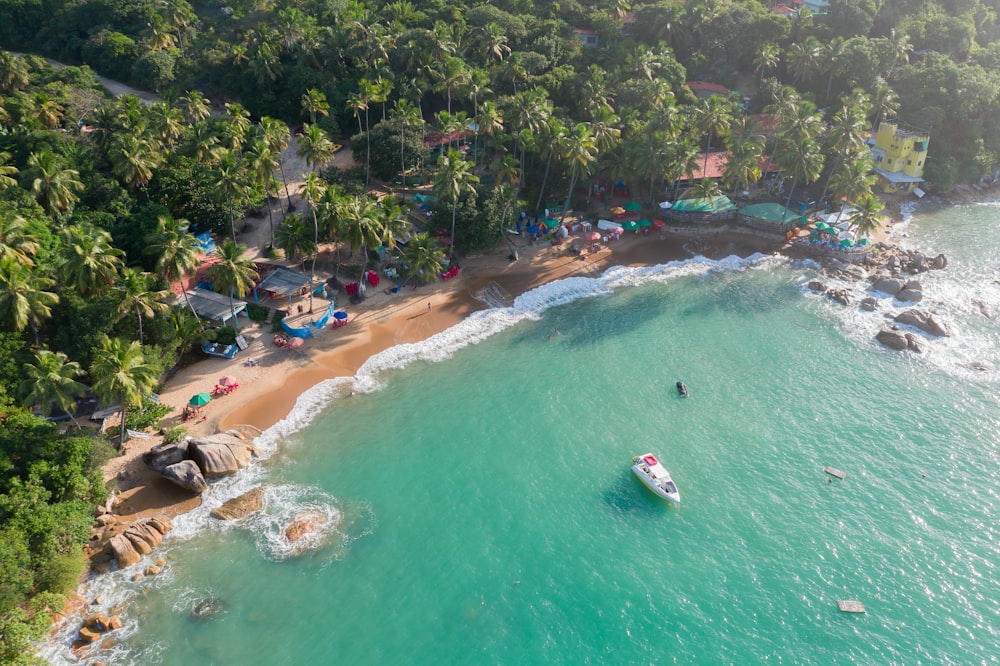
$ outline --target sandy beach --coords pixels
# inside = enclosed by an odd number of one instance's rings
[[[458,323],[474,311],[490,307],[481,296],[484,289],[513,298],[540,285],[571,276],[598,275],[613,265],[654,265],[701,255],[714,259],[734,255],[745,257],[757,253],[795,253],[784,240],[733,231],[695,237],[678,232],[653,230],[649,234],[626,232],[619,241],[600,242],[595,250],[579,234],[572,234],[560,247],[515,237],[519,260],[510,262],[508,247],[500,246],[492,252],[460,258],[461,270],[458,277],[388,294],[381,288],[369,288],[367,300],[354,306],[342,292],[334,295],[338,307],[349,312],[349,325],[335,329],[329,327],[297,349],[276,347],[270,324],[241,324],[241,332],[251,345],[232,360],[206,357],[179,370],[167,380],[159,400],[172,408],[163,426],[184,425],[189,436],[200,437],[238,427],[251,434],[267,429],[288,415],[300,394],[325,379],[353,376],[368,358],[395,345],[422,341]],[[150,433],[148,438],[133,438],[103,468],[105,480],[117,487],[109,508],[126,523],[151,515],[175,516],[199,506],[201,497],[193,496],[145,467],[141,455],[163,440],[158,433]],[[183,423],[180,416],[193,394],[211,392],[222,376],[234,377],[240,385],[236,391],[213,399],[196,418]],[[256,259],[269,240],[267,213],[259,213],[239,239]],[[293,143],[285,153],[287,174],[306,172]],[[898,205],[889,204],[887,227],[877,236],[880,241],[898,218]],[[350,150],[345,149],[336,156],[340,166],[351,166]],[[320,260],[317,267],[332,268],[332,247]],[[301,181],[289,184],[293,202],[297,201]],[[285,199],[272,203],[278,220]],[[313,318],[308,312],[289,316],[307,321]],[[322,312],[328,302],[314,303],[314,311]],[[567,251],[573,243],[584,252]]]
[[[207,357],[179,370],[166,383],[159,400],[172,408],[164,425],[184,425],[189,435],[199,437],[245,425],[250,433],[270,427],[288,414],[300,394],[325,379],[353,376],[369,357],[396,345],[421,341],[456,324],[475,311],[489,307],[480,297],[483,290],[493,283],[512,298],[542,284],[571,276],[598,275],[612,265],[651,265],[689,258],[697,253],[711,258],[777,252],[784,243],[750,235],[729,232],[702,241],[678,234],[656,232],[647,236],[627,232],[620,240],[601,244],[599,251],[578,255],[570,253],[563,247],[517,240],[519,259],[511,263],[506,247],[492,253],[463,258],[459,277],[389,294],[370,288],[367,300],[357,305],[348,304],[344,295],[337,295],[337,304],[350,314],[350,324],[335,330],[329,327],[297,349],[275,347],[270,324],[240,329],[251,346],[232,360]],[[148,439],[130,438],[120,454],[103,467],[106,481],[116,480],[118,492],[110,508],[126,522],[150,515],[176,516],[198,506],[201,500],[146,469],[140,456],[163,439],[152,432]],[[182,424],[180,416],[192,395],[211,391],[221,377],[228,375],[239,381],[239,389],[210,401],[199,417]]]

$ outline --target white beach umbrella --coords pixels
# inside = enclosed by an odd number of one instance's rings
[[[663,201],[658,204],[659,208],[666,210],[670,209],[672,207],[672,203],[668,201]]]
[[[856,233],[852,231],[848,230],[844,230],[839,233],[838,236],[841,239],[847,239],[854,240],[856,237]]]

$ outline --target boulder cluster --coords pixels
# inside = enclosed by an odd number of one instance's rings
[[[113,514],[106,514],[98,517],[98,524],[102,525],[103,533],[98,538],[107,544],[107,551],[118,563],[119,567],[128,567],[137,562],[162,542],[163,538],[173,527],[171,521],[164,517],[150,517],[139,519],[128,525],[122,524]]]
[[[177,485],[196,493],[202,493],[208,488],[206,479],[230,475],[249,465],[257,456],[256,450],[243,434],[235,430],[202,438],[189,438],[179,442],[161,444],[153,448],[142,457],[146,465]]]
[[[848,264],[830,258],[824,266],[824,273],[841,280],[852,281],[869,280],[871,293],[888,295],[897,301],[917,303],[923,300],[923,288],[920,282],[911,276],[928,271],[943,269],[948,263],[944,254],[929,258],[920,253],[880,243],[879,251],[866,258],[862,264]],[[900,350],[923,351],[925,340],[920,336],[906,331],[901,326],[910,327],[934,337],[943,337],[951,335],[950,327],[932,312],[918,309],[908,309],[895,316],[891,322],[886,322],[875,336],[878,341],[890,348]],[[808,288],[844,305],[850,305],[853,301],[853,292],[847,288],[829,288],[821,279],[808,282]],[[861,308],[868,311],[877,311],[879,302],[876,295],[864,297],[859,304]]]

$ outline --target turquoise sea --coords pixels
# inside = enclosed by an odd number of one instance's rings
[[[954,337],[930,341],[924,354],[891,352],[873,340],[884,317],[905,307],[883,296],[877,314],[835,304],[805,289],[817,267],[771,258],[692,261],[563,281],[524,295],[509,309],[484,312],[423,344],[396,348],[371,360],[354,379],[331,380],[304,395],[292,415],[260,438],[269,460],[209,490],[204,508],[183,518],[161,552],[169,561],[162,575],[133,583],[129,578],[148,563],[98,578],[83,593],[126,609],[115,646],[76,662],[68,652],[69,631],[43,649],[54,663],[218,664],[996,664],[1000,659],[1000,330],[989,314],[1000,316],[1000,207],[986,204],[955,208],[922,207],[902,228],[902,244],[949,257],[949,269],[923,275],[925,303],[954,326]],[[680,488],[682,503],[670,506],[652,495],[629,473],[630,457],[650,451],[662,458]],[[265,511],[242,525],[223,525],[206,517],[208,509],[258,484],[265,487]],[[307,514],[325,527],[296,552],[282,535],[283,526]],[[837,611],[838,599],[862,601],[868,613],[854,616]],[[199,620],[190,611],[206,599],[221,609]],[[842,481],[824,475],[826,465],[848,472]],[[674,381],[685,380],[691,397],[679,399]]]

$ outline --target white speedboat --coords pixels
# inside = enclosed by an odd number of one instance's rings
[[[662,498],[676,502],[680,502],[679,490],[666,469],[653,453],[647,453],[633,458],[634,464],[631,469],[636,476],[652,491]]]

